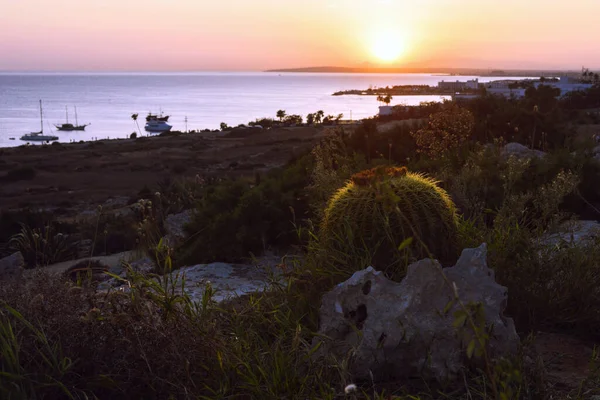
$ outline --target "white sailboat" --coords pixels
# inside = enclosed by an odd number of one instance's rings
[[[38,132],[32,132],[28,134],[23,135],[20,139],[24,141],[37,141],[46,142],[55,141],[59,139],[57,136],[51,135],[43,135],[43,119],[42,106],[42,102],[43,101],[39,100],[40,108],[40,112],[41,130]]]

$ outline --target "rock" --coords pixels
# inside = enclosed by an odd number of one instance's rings
[[[597,221],[585,220],[580,221],[568,221],[562,224],[555,233],[549,233],[544,235],[540,240],[541,245],[551,247],[558,247],[559,245],[578,246],[586,246],[596,244],[600,236],[600,225]]]
[[[133,270],[139,273],[143,274],[147,274],[152,273],[155,269],[154,263],[151,258],[147,257],[142,258],[131,262],[129,264]],[[120,275],[125,277],[126,272],[121,263],[121,271]]]
[[[107,200],[103,205],[103,209],[107,209],[120,208],[125,207],[128,203],[130,199],[126,196],[115,196],[117,197],[112,197]]]
[[[5,279],[20,278],[22,274],[25,263],[24,259],[21,252],[16,252],[4,258],[0,259],[0,279]]]
[[[319,334],[329,338],[316,337],[314,345],[323,340],[318,356],[332,355],[341,360],[353,354],[350,371],[358,379],[370,379],[371,371],[375,380],[402,378],[413,376],[434,378],[440,381],[455,378],[460,370],[467,364],[466,349],[472,337],[470,327],[454,328],[455,317],[454,313],[461,307],[454,303],[447,313],[442,312],[454,297],[453,283],[463,304],[482,303],[486,326],[492,330],[486,352],[492,359],[517,352],[519,341],[513,321],[501,315],[507,303],[507,289],[495,282],[494,272],[487,267],[486,258],[487,248],[485,244],[478,248],[464,250],[455,267],[442,270],[437,260],[425,259],[410,265],[405,279],[400,283],[392,282],[371,267],[355,273],[350,279],[340,284],[323,297],[320,313],[320,327]]]
[[[173,247],[181,243],[185,239],[186,235],[184,230],[184,226],[190,223],[192,219],[193,214],[193,210],[187,210],[177,214],[171,214],[166,217],[165,222],[165,229],[167,233],[165,237],[166,241],[169,246]]]
[[[505,145],[502,151],[502,155],[506,158],[513,156],[520,159],[525,159],[542,158],[546,156],[546,153],[538,150],[533,150],[519,143],[512,142]]]
[[[217,262],[209,264],[201,264],[182,268],[171,273],[171,281],[174,285],[176,293],[181,293],[181,281],[185,279],[184,291],[193,301],[201,302],[208,282],[214,292],[212,300],[218,303],[246,294],[260,292],[267,289],[272,283],[271,278],[278,279],[281,275],[280,263],[282,259],[268,256],[258,260],[256,265],[230,264]],[[127,290],[128,285],[115,279],[98,285],[99,290]],[[149,259],[143,260],[130,264],[136,269],[143,268],[144,262],[151,264]],[[121,277],[126,278],[126,272],[122,273]]]

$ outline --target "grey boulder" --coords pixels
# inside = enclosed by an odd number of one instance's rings
[[[21,252],[16,252],[4,258],[0,259],[0,279],[15,278],[20,278],[22,274],[25,263],[24,259]]]
[[[482,307],[479,315],[484,317],[485,326],[491,333],[485,350],[491,359],[515,353],[518,349],[519,339],[512,319],[505,318],[502,314],[507,302],[507,289],[495,282],[494,272],[487,267],[486,256],[487,248],[484,243],[479,248],[465,249],[455,267],[443,269],[436,260],[426,259],[411,264],[403,281],[399,283],[388,280],[384,275],[371,267],[355,273],[350,279],[338,285],[323,297],[320,313],[320,335],[315,338],[314,343],[322,342],[316,357],[334,358],[338,360],[350,359],[350,371],[354,378],[380,380],[418,376],[443,382],[455,378],[460,370],[471,362],[476,362],[476,353],[469,359],[466,354],[473,335],[468,323],[455,326],[458,319],[456,312],[462,309],[458,302],[452,302],[456,293],[464,306],[480,303]]]
[[[533,150],[519,143],[513,142],[506,144],[502,150],[502,154],[504,158],[514,157],[520,159],[525,159],[542,158],[546,156],[546,153],[538,150]]]

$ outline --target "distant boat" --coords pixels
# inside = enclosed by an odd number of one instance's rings
[[[44,142],[55,141],[59,139],[57,136],[51,135],[43,135],[43,123],[42,104],[42,100],[39,101],[40,107],[40,112],[41,130],[38,132],[31,132],[30,134],[26,134],[21,137],[20,140],[27,141],[40,141]]]
[[[68,109],[66,106],[66,123],[60,124],[59,125],[55,124],[55,127],[60,131],[82,131],[86,129],[84,128],[90,124],[79,125],[78,123],[76,106],[75,109],[74,107],[75,111],[76,124],[74,125],[70,123],[69,124],[68,115]]]
[[[163,116],[162,112],[161,111],[160,115],[157,115],[150,113],[147,115],[146,120],[147,122],[154,121],[160,121],[167,122],[169,118],[169,116]]]
[[[161,132],[170,131],[172,127],[172,126],[165,122],[165,121],[156,120],[152,120],[147,122],[145,126],[145,130],[149,132]]]

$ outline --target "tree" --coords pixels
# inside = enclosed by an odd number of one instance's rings
[[[597,73],[595,73],[594,76],[594,83],[599,83],[600,81],[600,75]]]
[[[131,115],[132,121],[133,119],[137,127],[138,131],[140,134],[141,137],[141,131],[139,127],[139,125],[137,121],[138,115],[137,113]]]
[[[279,118],[280,121],[284,121],[283,120],[286,116],[286,111],[284,110],[278,110],[276,114],[276,117]]]
[[[323,120],[323,124],[330,124],[335,120],[335,116],[331,115],[327,115]]]
[[[315,123],[319,124],[322,122],[324,115],[324,111],[322,110],[320,110],[315,113]]]
[[[230,128],[227,123],[223,122],[222,123],[221,121],[220,126],[221,131],[225,131],[229,129],[230,129]]]
[[[306,122],[308,125],[312,125],[314,124],[315,114],[311,113],[309,114],[308,114],[306,118]]]
[[[339,113],[335,119],[336,124],[337,123],[341,122],[340,121],[343,117],[343,113],[340,113],[340,115]]]
[[[302,116],[293,114],[295,115],[287,115],[284,120],[283,122],[287,124],[294,125],[301,125],[303,121],[303,120]]]
[[[382,95],[378,95],[376,100],[387,105],[389,105],[393,98],[394,97],[388,94],[384,96]]]

